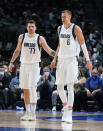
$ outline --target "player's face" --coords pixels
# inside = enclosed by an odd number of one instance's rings
[[[61,17],[62,21],[63,24],[68,23],[70,21],[71,17],[68,13],[62,13]]]
[[[29,23],[28,22],[27,29],[28,33],[31,34],[35,33],[36,28],[35,24]]]

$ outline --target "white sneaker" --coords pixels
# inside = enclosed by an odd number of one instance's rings
[[[69,123],[67,124],[72,124],[72,110],[68,110],[68,106],[66,106],[68,105],[64,106],[64,110],[63,115],[61,121],[64,122]]]
[[[31,121],[35,121],[36,119],[36,114],[34,113],[30,113],[29,118],[28,120]]]
[[[61,121],[64,122],[65,122],[66,117],[66,113],[68,109],[68,106],[67,105],[62,108],[63,113]]]
[[[30,112],[26,112],[24,115],[24,116],[21,117],[20,120],[27,121],[28,121],[30,116]]]
[[[36,120],[36,116],[35,113],[28,112],[30,113],[26,112],[24,116],[21,117],[21,120],[26,121],[35,121]]]
[[[65,122],[69,124],[72,124],[72,110],[67,110],[66,113]]]
[[[65,122],[66,115],[66,111],[64,111],[62,117],[61,121],[64,122]]]
[[[52,111],[56,111],[56,106],[53,106]]]

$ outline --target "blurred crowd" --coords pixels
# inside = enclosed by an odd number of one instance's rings
[[[88,101],[96,102],[96,109],[103,110],[103,102],[101,101],[103,96],[102,90],[103,86],[102,84],[103,74],[103,41],[99,27],[95,20],[91,16],[93,15],[88,13],[88,5],[92,4],[86,0],[82,1],[83,0],[69,0],[65,0],[62,2],[58,2],[58,0],[45,0],[45,3],[41,0],[35,0],[35,2],[32,0],[17,0],[19,1],[11,0],[4,0],[0,2],[0,108],[13,108],[11,109],[22,107],[25,109],[25,106],[23,100],[23,92],[19,86],[19,66],[20,68],[19,57],[14,64],[14,68],[12,74],[8,70],[8,65],[13,52],[17,44],[17,39],[20,34],[26,32],[25,24],[28,19],[32,19],[36,20],[37,24],[37,33],[45,37],[50,47],[56,50],[58,42],[57,28],[61,23],[61,18],[60,14],[62,9],[68,9],[72,11],[73,15],[72,22],[78,25],[82,28],[91,61],[94,69],[92,73],[85,69],[85,59],[81,50],[79,59],[78,57],[79,65],[79,81],[75,85],[75,96],[74,109],[77,110],[87,109]],[[55,80],[55,69],[53,70],[49,69],[49,67],[45,67],[46,63],[50,64],[51,59],[42,49],[42,62],[40,63],[41,71],[41,77],[38,83],[37,94],[38,92],[38,109],[51,109],[56,110],[56,106],[59,104],[62,109],[62,104],[58,96],[58,93],[56,89]],[[100,98],[97,97],[97,93],[92,93],[93,91],[99,89],[100,95],[99,93]],[[100,78],[100,86],[98,82]],[[48,71],[50,73],[44,73]],[[98,104],[100,101],[101,105]],[[93,88],[93,90],[90,89]],[[96,98],[95,95],[93,95],[96,94]],[[42,4],[42,9],[41,7]],[[66,86],[65,89],[66,91]]]

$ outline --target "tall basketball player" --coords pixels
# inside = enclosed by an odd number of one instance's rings
[[[38,34],[36,34],[36,25],[35,21],[31,20],[30,19],[27,23],[27,33],[23,34],[20,35],[18,39],[18,43],[16,48],[13,54],[11,61],[9,65],[9,70],[12,71],[13,64],[16,59],[19,55],[19,54],[21,50],[21,55],[20,59],[21,63],[20,70],[20,86],[24,91],[24,100],[26,108],[26,112],[24,116],[20,118],[22,119],[20,120],[36,120],[36,116],[35,112],[37,101],[37,95],[36,91],[37,83],[39,79],[39,72],[40,74],[39,64],[41,57],[40,51],[40,47],[42,47],[49,55],[53,56],[55,55],[55,51],[54,51],[47,45],[46,41],[43,37]]]
[[[67,10],[63,10],[61,14],[62,23],[63,23],[62,25],[58,27],[59,43],[56,53],[56,54],[52,62],[51,63],[51,68],[55,68],[56,63],[56,59],[57,61],[56,80],[57,88],[59,95],[63,103],[64,107],[64,112],[62,118],[62,120],[63,122],[72,123],[72,113],[74,98],[74,92],[73,87],[74,89],[74,84],[77,80],[78,74],[78,63],[76,58],[79,54],[80,49],[80,45],[82,49],[85,57],[86,59],[86,65],[87,69],[92,70],[92,65],[90,61],[84,38],[82,31],[79,26],[75,25],[76,24],[71,23],[71,19],[72,15],[71,11]],[[66,95],[64,91],[64,85],[67,85],[68,94],[68,98]],[[57,59],[58,56],[58,61]]]

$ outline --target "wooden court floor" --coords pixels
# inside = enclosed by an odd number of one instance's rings
[[[6,110],[0,110],[0,131],[103,131],[103,112],[73,112],[73,124],[67,124],[60,121],[62,113],[60,112],[55,112],[47,111],[49,112],[43,111],[38,111],[36,112],[37,116],[37,120],[35,121],[20,121],[20,117],[24,114],[24,111]]]

